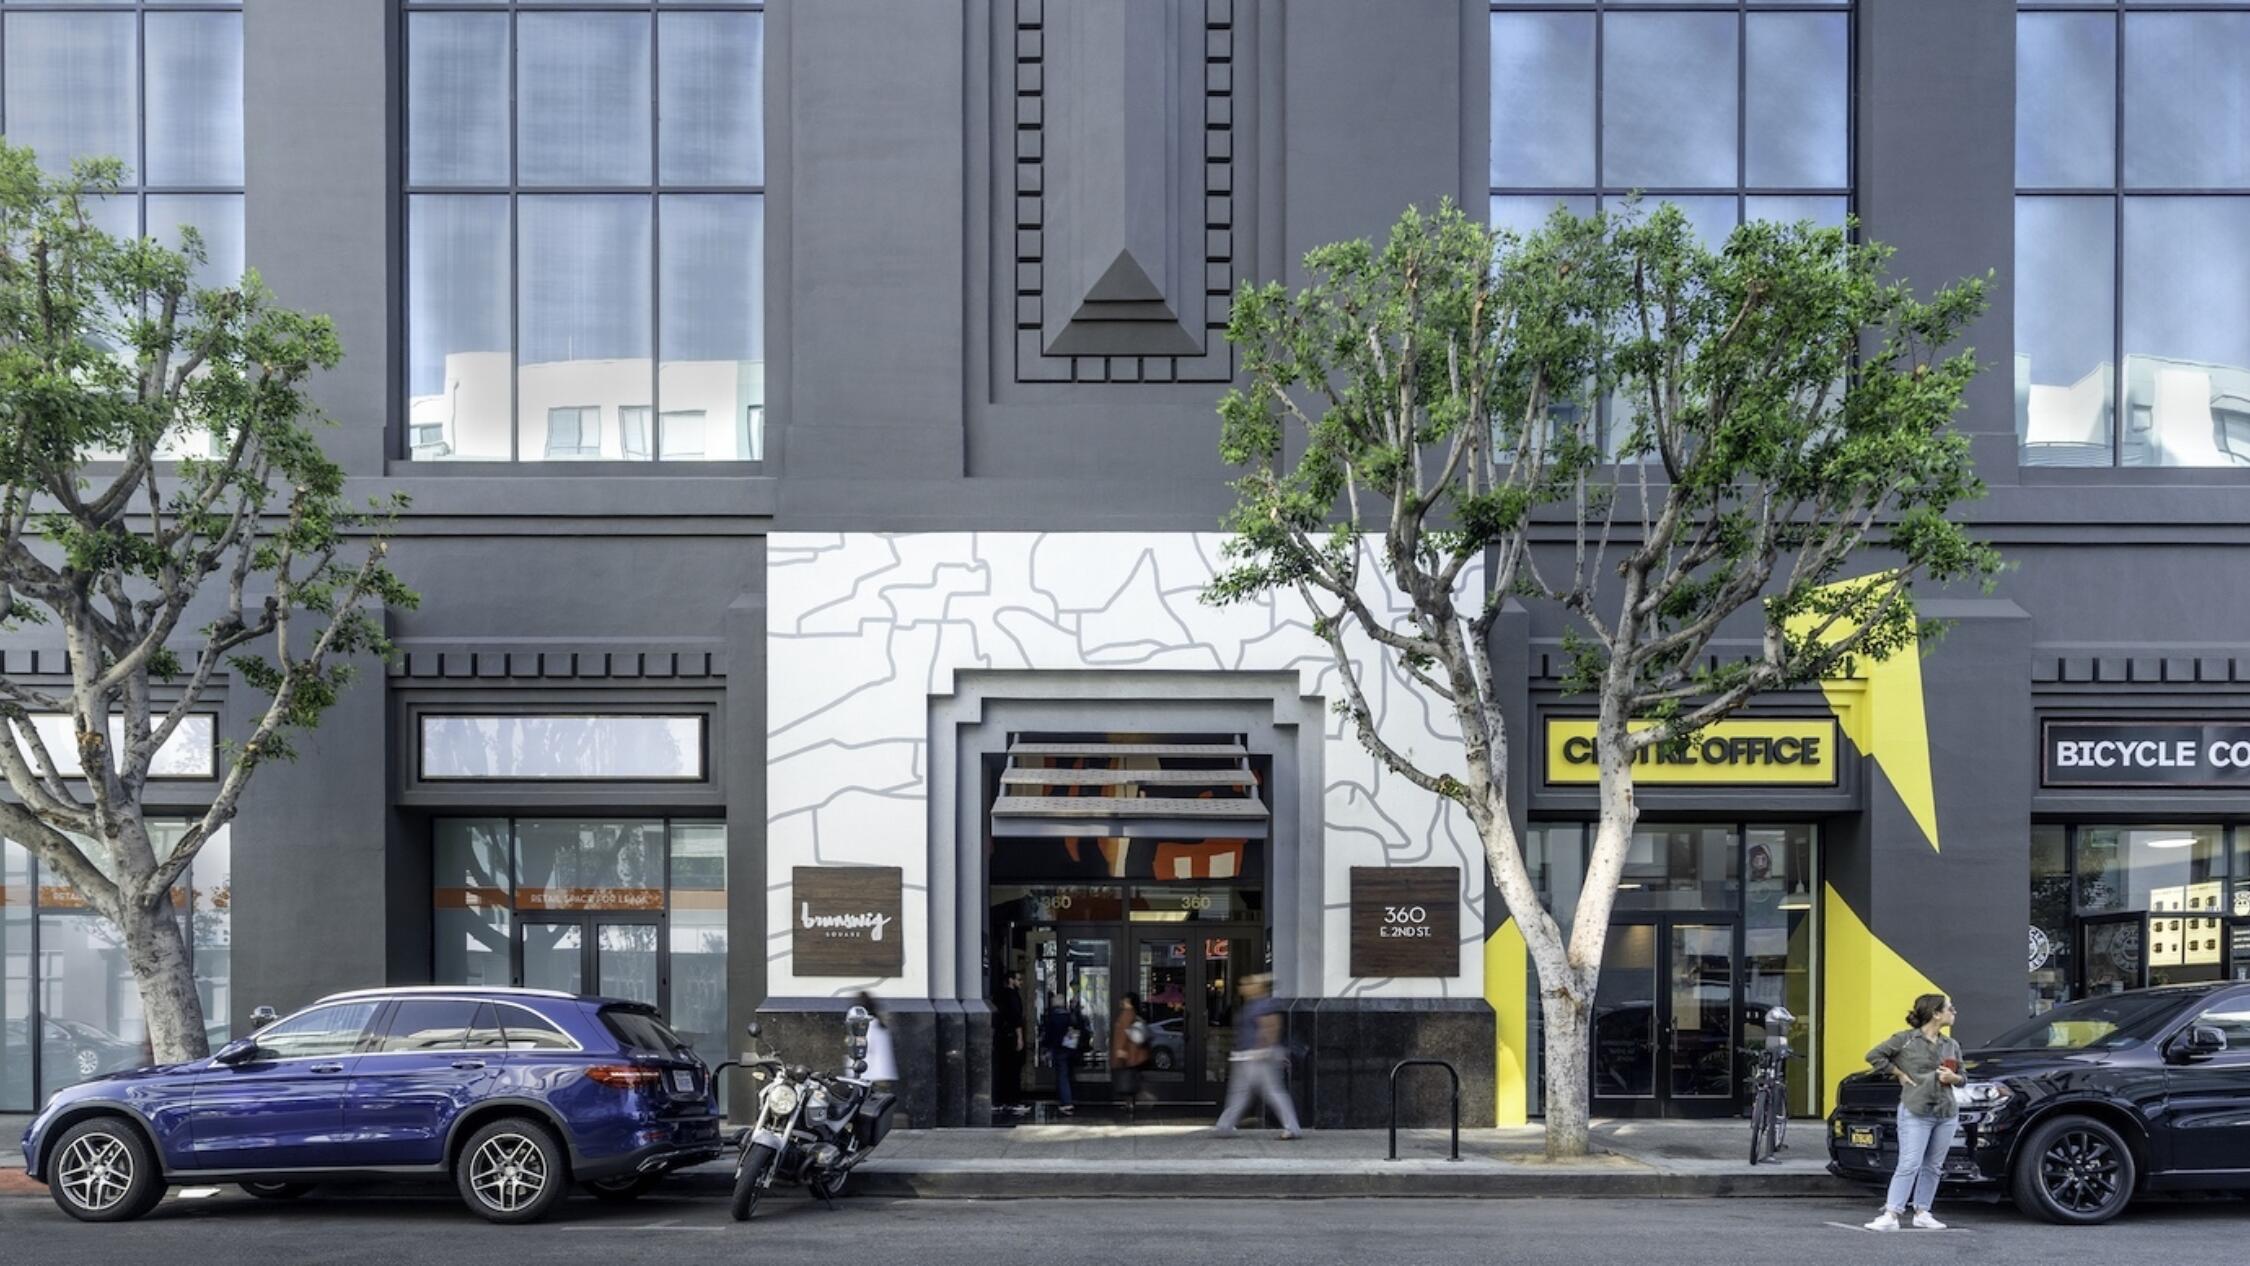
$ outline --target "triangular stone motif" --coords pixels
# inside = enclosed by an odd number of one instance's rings
[[[1164,296],[1161,289],[1150,277],[1147,271],[1129,250],[1121,250],[1115,259],[1087,291],[1083,297],[1085,301],[1100,302],[1163,301]]]

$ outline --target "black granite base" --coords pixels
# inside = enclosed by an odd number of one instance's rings
[[[1403,1059],[1447,1060],[1459,1075],[1461,1124],[1466,1128],[1491,1126],[1495,1118],[1495,1016],[1482,999],[1405,999],[1347,998],[1288,1000],[1289,1035],[1301,1054],[1292,1064],[1292,1087],[1306,1124],[1315,1128],[1382,1128],[1390,1123],[1391,1071]],[[1442,1069],[1419,1067],[1405,1069],[1398,1078],[1398,1122],[1402,1127],[1445,1126],[1450,1119],[1451,1082]]]
[[[989,1008],[981,1002],[911,999],[881,1001],[899,1070],[900,1127],[985,1125],[990,1123],[991,1081]],[[762,1042],[774,1046],[786,1060],[823,1068],[841,1068],[844,1056],[843,1017],[853,1000],[834,998],[774,998],[757,1010]]]
[[[1284,999],[1290,1038],[1300,1052],[1291,1065],[1292,1092],[1306,1125],[1316,1128],[1382,1128],[1390,1122],[1390,1071],[1403,1058],[1435,1058],[1449,1061],[1460,1075],[1461,1122],[1467,1128],[1490,1126],[1494,1118],[1495,1019],[1489,1007],[1478,999]],[[990,1125],[992,1120],[991,1009],[981,1001],[884,1000],[900,1074],[898,1089],[906,1125],[949,1127]],[[824,1067],[841,1066],[846,998],[772,999],[757,1011],[764,1037],[789,1060]],[[1439,1068],[1412,1068],[1399,1077],[1399,1123],[1403,1126],[1444,1126],[1449,1119],[1450,1081]]]

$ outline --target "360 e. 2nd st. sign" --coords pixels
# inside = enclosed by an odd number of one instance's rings
[[[2189,787],[2250,788],[2250,725],[2187,721],[2094,722],[2048,721],[2042,729],[2042,784],[2055,787]]]

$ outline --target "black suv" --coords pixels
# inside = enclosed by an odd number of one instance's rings
[[[2233,981],[2122,992],[2059,1006],[2002,1035],[1964,1058],[1969,1083],[1957,1089],[1962,1125],[1942,1171],[1946,1183],[2005,1188],[2024,1212],[2057,1223],[2096,1224],[2118,1216],[2136,1194],[2159,1191],[2250,1190],[2250,984]],[[1895,1079],[1862,1072],[1843,1080],[1829,1124],[1830,1171],[1855,1181],[1886,1182],[1894,1168],[1899,1087]]]

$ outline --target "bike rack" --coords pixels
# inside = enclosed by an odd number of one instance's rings
[[[1442,1068],[1447,1072],[1451,1081],[1451,1136],[1449,1161],[1460,1162],[1459,1143],[1460,1118],[1459,1113],[1460,1084],[1458,1072],[1448,1060],[1430,1058],[1412,1058],[1399,1061],[1392,1069],[1389,1078],[1390,1112],[1388,1160],[1395,1161],[1399,1159],[1397,1149],[1397,1084],[1400,1073],[1409,1067],[1426,1066]]]

